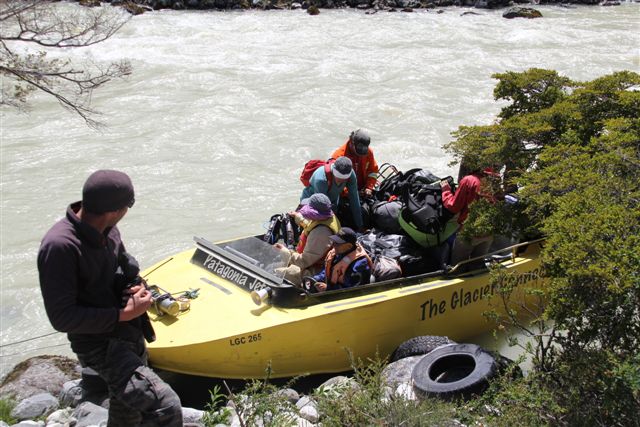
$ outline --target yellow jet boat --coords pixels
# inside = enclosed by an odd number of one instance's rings
[[[490,283],[488,269],[457,274],[458,266],[417,276],[400,278],[353,288],[312,294],[294,286],[274,272],[289,261],[282,254],[257,236],[218,243],[195,237],[196,247],[162,261],[143,272],[143,276],[156,292],[156,307],[149,312],[158,339],[148,346],[152,366],[169,371],[209,377],[238,379],[291,377],[296,375],[341,372],[351,369],[351,357],[365,359],[376,355],[389,356],[404,340],[421,335],[439,335],[462,341],[492,329],[495,325],[483,316],[483,312],[499,305],[500,298],[489,298],[498,292]],[[492,259],[506,270],[519,273],[506,276],[521,290],[539,284],[542,273],[539,255],[542,241],[533,241],[512,246],[492,255]],[[198,297],[186,302],[177,297],[181,292],[198,289]]]

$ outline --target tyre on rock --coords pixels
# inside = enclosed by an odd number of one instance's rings
[[[429,353],[438,347],[449,344],[455,344],[455,342],[444,336],[416,336],[400,344],[392,354],[390,358],[391,363],[407,357],[420,355],[424,355]]]
[[[413,369],[411,376],[415,393],[419,396],[433,396],[448,400],[460,397],[465,399],[483,392],[488,386],[489,382],[498,372],[498,365],[495,359],[491,354],[475,344],[450,344],[435,349],[420,360]]]

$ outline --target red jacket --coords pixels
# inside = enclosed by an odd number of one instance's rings
[[[445,208],[455,214],[459,214],[458,219],[458,224],[463,224],[469,213],[469,205],[474,201],[478,199],[480,195],[481,181],[480,176],[472,174],[466,176],[461,179],[455,194],[452,194],[450,187],[448,186],[443,187],[442,196],[442,201]]]
[[[359,192],[366,188],[371,189],[375,188],[378,170],[378,166],[374,158],[373,151],[369,148],[366,156],[359,156],[349,150],[349,140],[344,145],[340,147],[332,154],[331,158],[337,159],[339,157],[343,156],[347,157],[352,161],[353,167],[357,180],[357,185]]]

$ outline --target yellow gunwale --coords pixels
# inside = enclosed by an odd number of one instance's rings
[[[200,287],[200,296],[191,302],[191,309],[174,318],[158,315],[151,309],[150,314],[158,339],[148,347],[152,365],[166,370],[197,375],[224,378],[263,378],[266,374],[267,365],[271,367],[270,377],[287,377],[309,373],[341,372],[350,369],[349,350],[355,358],[373,357],[377,350],[381,356],[389,355],[402,341],[417,335],[444,335],[458,341],[470,338],[491,329],[494,325],[483,317],[482,312],[487,310],[494,290],[488,285],[488,273],[463,275],[458,277],[436,277],[408,284],[413,278],[398,281],[397,285],[363,294],[332,300],[297,308],[287,308],[268,305],[256,306],[246,290],[189,262],[196,249],[191,249],[164,260],[146,270],[143,275],[151,285],[157,285],[169,292],[178,292]],[[518,244],[529,247],[523,254],[516,254],[514,247],[511,258],[500,263],[509,270],[540,276],[539,241]]]

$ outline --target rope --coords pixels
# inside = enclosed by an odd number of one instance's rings
[[[19,355],[44,349],[52,348],[57,347],[70,345],[68,344],[70,343],[66,342],[64,343],[55,345],[40,347],[23,351],[9,354],[4,354],[0,355],[0,357],[7,357]]]
[[[55,331],[50,333],[39,336],[34,337],[6,344],[4,344],[0,345],[0,348],[11,346],[22,343],[42,338],[56,334],[59,334],[60,332]]]

